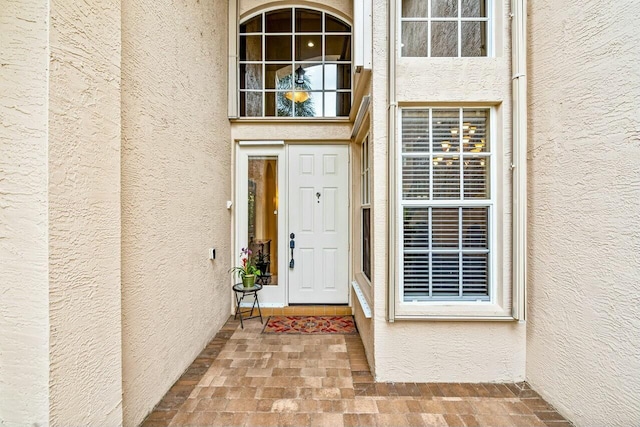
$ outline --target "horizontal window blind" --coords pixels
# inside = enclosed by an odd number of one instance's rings
[[[491,221],[493,204],[489,176],[492,155],[488,139],[490,110],[485,108],[433,108],[411,109],[402,109],[401,134],[401,232],[401,273],[403,298],[404,302],[439,300],[490,300]]]

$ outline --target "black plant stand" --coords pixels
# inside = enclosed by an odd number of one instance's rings
[[[259,303],[258,293],[263,287],[262,285],[257,283],[251,287],[245,287],[241,282],[233,286],[237,306],[235,315],[234,316],[234,320],[239,314],[242,329],[244,328],[243,324],[243,320],[246,320],[256,318],[260,318],[261,325],[263,321]],[[246,296],[253,296],[254,300],[251,308],[243,309],[241,307],[241,303]],[[253,315],[253,312],[257,307],[258,315]]]

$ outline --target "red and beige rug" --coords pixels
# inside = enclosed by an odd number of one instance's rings
[[[355,334],[357,331],[353,316],[271,316],[267,321],[262,333],[271,334]]]

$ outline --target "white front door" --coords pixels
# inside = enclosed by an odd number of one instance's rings
[[[295,248],[289,250],[289,303],[339,304],[348,303],[348,184],[348,146],[291,145],[289,149],[288,172],[289,203],[288,221],[289,243],[294,242]]]

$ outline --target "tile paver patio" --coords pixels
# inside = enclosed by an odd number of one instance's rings
[[[232,317],[142,424],[146,427],[165,426],[402,426],[539,426],[562,427],[571,425],[525,383],[511,384],[375,383],[370,373],[359,335],[262,335],[262,326],[258,320],[246,321],[244,331]]]

